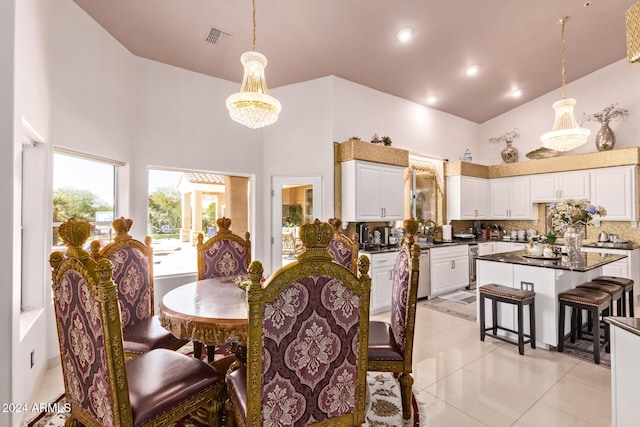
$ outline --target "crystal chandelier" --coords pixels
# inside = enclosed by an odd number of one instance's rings
[[[572,98],[566,98],[565,87],[565,37],[564,26],[569,17],[564,17],[556,23],[561,24],[562,32],[562,100],[555,102],[552,106],[555,111],[555,119],[552,131],[546,133],[541,136],[543,147],[557,151],[566,152],[586,143],[587,139],[590,134],[590,130],[580,128],[575,118],[574,107],[576,100]]]
[[[627,53],[628,61],[632,63],[640,61],[640,0],[626,11],[626,21]]]
[[[264,72],[267,62],[266,57],[256,51],[256,13],[255,0],[252,0],[253,12],[253,48],[251,52],[246,52],[240,57],[244,68],[244,76],[240,92],[233,94],[227,98],[226,103],[231,118],[235,121],[253,129],[257,129],[272,124],[277,121],[281,106],[278,100],[269,95]]]

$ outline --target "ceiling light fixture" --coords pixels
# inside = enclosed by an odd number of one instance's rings
[[[253,16],[253,51],[243,53],[241,59],[244,69],[244,76],[240,92],[233,94],[227,98],[226,103],[231,118],[235,121],[253,129],[257,129],[272,124],[277,121],[281,109],[281,105],[278,100],[269,95],[264,72],[267,62],[266,57],[256,51],[256,1],[252,0]]]
[[[431,105],[436,103],[438,99],[437,96],[433,95],[429,96],[428,96],[426,101],[427,103],[427,104]]]
[[[626,31],[627,51],[628,61],[631,63],[640,62],[640,0],[626,11]]]
[[[552,107],[555,111],[555,119],[552,131],[546,133],[541,136],[541,140],[544,148],[565,152],[584,144],[590,134],[589,129],[580,128],[575,118],[574,107],[576,100],[572,98],[566,98],[565,93],[565,35],[564,27],[569,17],[564,17],[556,23],[561,24],[562,43],[561,47],[562,59],[562,100],[555,102]]]
[[[397,39],[404,42],[408,41],[412,38],[413,34],[413,29],[409,27],[408,27],[401,29],[397,34]]]
[[[521,97],[523,93],[522,89],[514,89],[513,91],[512,89],[511,96],[513,98],[519,98]]]
[[[465,71],[465,72],[467,75],[468,76],[474,76],[478,74],[479,70],[479,66],[474,64],[475,65],[468,66]]]

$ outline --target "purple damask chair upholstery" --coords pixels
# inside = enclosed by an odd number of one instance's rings
[[[319,425],[352,426],[365,423],[365,409],[369,300],[371,281],[368,273],[369,265],[368,257],[362,256],[359,262],[360,277],[347,268],[334,262],[327,248],[333,234],[333,227],[318,220],[301,226],[300,234],[305,250],[294,262],[283,267],[261,284],[263,268],[259,261],[252,262],[249,269],[250,285],[248,289],[249,313],[249,329],[247,365],[227,374],[227,385],[236,424],[243,426],[296,426]]]
[[[406,234],[401,243],[399,252],[393,270],[391,314],[390,323],[379,321],[370,321],[368,357],[368,371],[392,372],[400,374],[398,379],[401,385],[403,417],[408,420],[411,415],[411,404],[413,379],[411,375],[412,369],[412,356],[414,333],[419,267],[420,246],[414,243],[414,236],[418,228],[418,223],[415,219],[404,220],[404,227]]]
[[[251,260],[251,244],[249,231],[245,235],[245,239],[232,233],[230,229],[231,223],[231,219],[222,217],[216,220],[218,228],[217,234],[210,238],[205,243],[203,234],[198,235],[197,251],[198,261],[198,280],[201,280],[214,277],[232,279],[239,275],[247,273],[247,269]]]
[[[96,262],[82,246],[92,230],[89,223],[71,218],[60,226],[59,232],[67,248],[66,253],[53,252],[49,259],[52,269],[52,289],[57,330],[65,388],[66,400],[71,406],[71,411],[65,423],[67,427],[82,426],[167,426],[198,409],[210,426],[220,426],[224,394],[224,375],[202,361],[165,349],[152,350],[136,358],[125,361],[118,291],[112,278],[112,262],[104,257]]]
[[[134,221],[122,217],[111,222],[116,235],[113,241],[100,250],[98,240],[91,243],[92,257],[97,261],[102,258],[109,259],[113,265],[113,279],[118,289],[123,329],[125,356],[129,359],[156,348],[178,349],[189,341],[177,339],[171,332],[161,326],[158,316],[154,315],[153,251],[151,247],[151,239],[148,235],[143,243],[133,238],[128,234]]]
[[[359,250],[358,239],[357,233],[355,232],[352,240],[340,232],[342,221],[338,218],[331,218],[327,221],[334,229],[334,234],[329,244],[329,252],[333,255],[334,261],[350,269],[355,272],[357,272],[357,266]]]

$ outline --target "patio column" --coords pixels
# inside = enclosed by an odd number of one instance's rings
[[[181,240],[183,242],[189,242],[193,225],[192,227],[191,204],[191,193],[182,193],[182,217]]]
[[[244,237],[244,235],[249,229],[248,191],[249,179],[246,177],[241,177],[225,176],[226,211],[224,215],[232,219],[231,229],[233,233]]]

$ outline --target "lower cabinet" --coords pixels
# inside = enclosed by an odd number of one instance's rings
[[[458,245],[460,246],[436,247],[430,249],[431,296],[436,296],[444,294],[460,289],[466,288],[469,284],[469,258],[467,245]]]
[[[387,252],[383,253],[362,253],[369,257],[371,263],[370,274],[372,280],[370,298],[370,314],[375,314],[387,311],[391,309],[392,285],[392,279],[393,269],[398,252]]]
[[[640,249],[629,250],[623,249],[586,247],[582,246],[582,252],[609,253],[624,255],[628,257],[602,266],[602,273],[603,275],[627,278],[634,280],[634,296],[637,297],[640,293]]]

